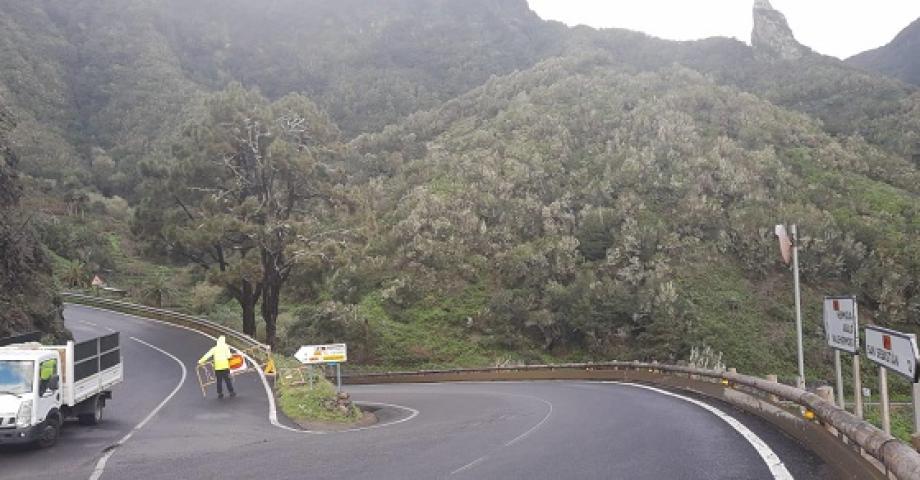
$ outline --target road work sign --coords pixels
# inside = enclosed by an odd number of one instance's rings
[[[906,377],[912,382],[917,382],[917,362],[919,356],[916,335],[903,333],[875,326],[867,326],[865,344],[866,356],[875,363],[890,370]]]
[[[294,355],[297,360],[304,364],[343,363],[347,361],[347,348],[346,344],[332,344],[328,345],[312,345],[302,346]]]
[[[824,297],[824,325],[827,343],[830,347],[853,354],[857,353],[859,349],[859,337],[857,303],[854,297]]]

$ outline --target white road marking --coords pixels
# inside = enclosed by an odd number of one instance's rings
[[[625,382],[604,381],[606,383],[631,386],[648,390],[683,400],[698,406],[710,412],[728,424],[747,440],[767,465],[775,480],[793,480],[793,477],[779,457],[773,451],[761,438],[736,419],[732,417],[715,407],[695,399],[650,386]]]
[[[278,420],[277,409],[274,394],[262,369],[256,368],[255,370],[259,375],[265,391],[269,405],[269,422],[274,426],[281,429],[302,434],[321,434],[346,433],[365,430],[398,424],[408,421],[419,415],[419,411],[412,408],[398,405],[368,402],[356,402],[358,403],[385,406],[404,410],[410,412],[409,416],[396,421],[364,427],[334,432],[312,431],[295,428],[284,425]],[[125,313],[117,312],[100,308],[75,304],[69,304],[83,308],[90,309],[144,321],[161,324],[165,326],[186,330],[203,336],[216,341],[216,337],[182,325],[178,325],[158,320]],[[250,363],[257,366],[257,362],[244,352],[238,351]],[[90,480],[97,480],[97,477]],[[183,373],[185,368],[183,364]]]
[[[546,422],[551,416],[553,412],[554,408],[552,403],[543,399],[537,397],[527,396],[540,401],[547,405],[548,405],[549,409],[547,413],[541,421],[535,425],[530,429],[505,444],[505,446],[510,446],[527,437],[546,423]]]
[[[98,480],[102,475],[108,460],[113,455],[117,448],[123,445],[132,437],[134,433],[140,430],[174,397],[185,383],[187,376],[187,370],[182,361],[170,353],[156,346],[134,337],[129,337],[130,339],[155,350],[169,357],[178,363],[181,369],[181,379],[172,392],[165,398],[139,423],[128,433],[116,443],[108,448],[104,455],[99,459],[89,479],[90,480]]]
[[[475,460],[451,472],[450,475],[454,475],[461,472],[469,469],[481,463],[487,459],[489,455],[486,455]]]
[[[544,417],[535,425],[523,433],[511,440],[505,443],[503,447],[509,447],[526,438],[546,423],[553,414],[554,408],[552,403],[544,399],[529,395],[517,394],[501,392],[488,392],[490,393],[505,396],[513,396],[526,398],[539,401],[548,406],[548,411]],[[451,472],[449,475],[453,475],[472,468],[488,459],[490,455],[485,455]]]

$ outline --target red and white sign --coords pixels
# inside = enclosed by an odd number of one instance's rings
[[[233,354],[230,358],[228,363],[231,374],[240,373],[246,371],[248,367],[245,358],[240,354]]]
[[[919,354],[916,336],[876,326],[867,326],[865,344],[866,356],[875,363],[907,378],[912,382],[917,382],[917,365]]]
[[[858,353],[859,343],[857,302],[853,296],[846,297],[825,297],[823,317],[827,343],[830,347],[853,354]]]

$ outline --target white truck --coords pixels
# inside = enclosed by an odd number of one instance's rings
[[[123,368],[121,358],[119,333],[115,333],[79,343],[69,342],[64,345],[50,346],[27,340],[26,336],[0,340],[0,445],[33,443],[43,448],[56,444],[64,419],[77,418],[81,424],[94,425],[101,421],[105,402],[112,397],[112,388],[123,380]]]

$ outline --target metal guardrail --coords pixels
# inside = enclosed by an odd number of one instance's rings
[[[167,310],[139,305],[112,299],[64,291],[61,295],[65,302],[101,308],[118,312],[151,318],[178,325],[184,326],[213,336],[225,336],[229,345],[244,351],[255,349],[263,350],[266,354],[270,353],[270,347],[247,335],[227,326],[203,318]]]
[[[813,393],[790,386],[755,377],[730,372],[701,369],[694,367],[635,362],[607,362],[601,363],[545,365],[375,373],[343,374],[343,380],[350,384],[374,383],[438,382],[478,380],[563,379],[575,378],[596,379],[623,379],[628,371],[638,375],[639,380],[662,383],[692,390],[702,382],[728,389],[742,387],[745,391],[767,399],[772,403],[781,400],[804,408],[814,413],[818,421],[837,434],[831,436],[839,443],[831,452],[849,452],[854,457],[862,458],[863,454],[875,460],[872,464],[879,471],[875,478],[885,478],[893,475],[899,480],[920,479],[920,454],[911,447],[867,422]],[[121,301],[75,293],[63,293],[62,297],[69,303],[98,307],[119,312],[142,316],[180,325],[212,335],[224,335],[232,346],[245,350],[256,348],[270,354],[270,347],[229,327],[198,317]],[[682,378],[686,376],[682,382],[664,382],[662,377]],[[815,437],[802,434],[799,438],[811,439]],[[860,478],[857,473],[850,472],[851,478]],[[793,425],[791,429],[800,429],[801,425]],[[787,423],[785,430],[791,432]],[[700,393],[707,394],[704,388]]]
[[[834,439],[838,445],[826,450],[832,458],[848,451],[853,457],[862,458],[862,452],[876,461],[870,463],[878,472],[877,478],[885,478],[890,474],[901,480],[920,479],[920,453],[898,439],[813,393],[790,386],[755,377],[724,371],[705,370],[693,367],[634,362],[606,362],[606,363],[539,365],[488,368],[352,374],[343,376],[343,381],[353,384],[368,383],[440,382],[449,381],[480,380],[567,379],[575,378],[592,379],[625,379],[627,371],[643,373],[630,378],[655,383],[655,376],[682,377],[682,382],[658,382],[705,393],[694,386],[692,380],[707,381],[711,385],[753,394],[760,398],[759,403],[768,403],[779,409],[779,401],[787,402],[810,410],[824,427],[823,438]],[[818,438],[813,433],[797,432],[800,439],[812,440]],[[865,478],[860,473],[848,472],[849,478]],[[790,427],[801,430],[806,423]],[[777,418],[775,414],[764,416],[769,420]],[[844,460],[839,457],[825,460]]]

